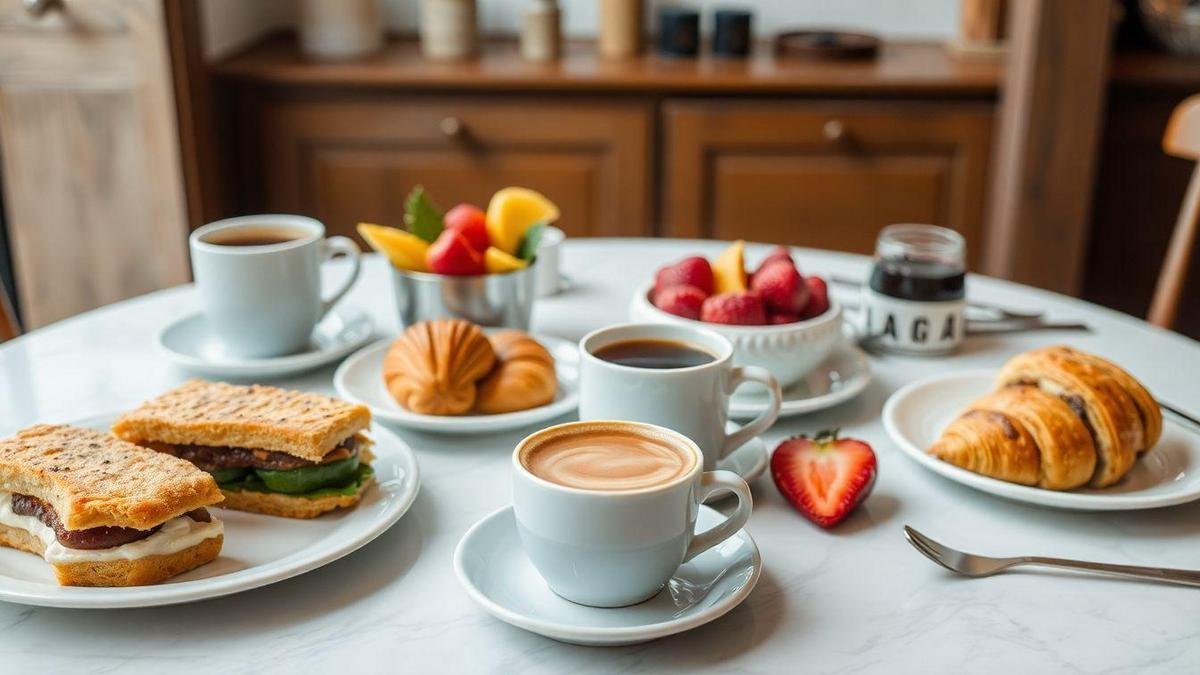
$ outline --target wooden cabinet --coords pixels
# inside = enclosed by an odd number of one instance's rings
[[[355,223],[362,221],[401,225],[405,198],[412,186],[422,183],[443,209],[465,200],[485,208],[493,191],[507,185],[528,186],[552,197],[563,213],[558,225],[574,236],[633,236],[650,234],[650,137],[653,116],[649,104],[590,100],[551,101],[538,97],[402,97],[272,100],[261,107],[262,166],[267,209],[310,214],[325,222],[331,233],[352,234]]]
[[[932,223],[957,229],[967,237],[972,265],[979,261],[992,113],[989,104],[951,101],[922,103],[891,101],[770,102],[711,100],[667,102],[662,113],[665,152],[662,171],[665,185],[663,234],[669,236],[753,240],[870,253],[877,233],[885,225],[902,222]]]

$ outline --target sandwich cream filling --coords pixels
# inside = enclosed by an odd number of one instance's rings
[[[50,564],[62,564],[124,560],[133,560],[155,555],[169,555],[196,545],[203,541],[223,534],[223,523],[215,517],[209,522],[195,521],[185,516],[178,517],[165,522],[158,531],[146,538],[119,546],[105,549],[84,550],[65,547],[58,540],[55,531],[33,516],[16,514],[13,510],[11,493],[0,491],[0,524],[24,530],[40,539],[45,547],[43,558]]]

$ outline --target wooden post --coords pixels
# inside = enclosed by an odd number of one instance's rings
[[[1010,3],[1011,47],[1004,84],[985,237],[984,273],[1067,293],[1079,292],[1086,255],[1098,138],[1106,95],[1112,26],[1110,2],[1094,0],[1020,0]]]

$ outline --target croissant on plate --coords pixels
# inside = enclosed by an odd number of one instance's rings
[[[468,413],[476,403],[478,381],[492,369],[496,359],[491,343],[478,326],[470,322],[456,319],[441,319],[413,324],[390,347],[384,359],[382,371],[387,390],[402,407],[417,413],[435,415],[458,415]]]
[[[547,404],[554,400],[557,390],[557,380],[554,359],[544,346],[521,331],[509,330],[493,334],[490,339],[497,358],[497,363],[491,372],[480,382],[476,408],[480,413],[495,414],[523,410]]]
[[[1105,487],[1120,481],[1133,466],[1138,455],[1154,446],[1162,432],[1162,413],[1153,397],[1137,379],[1108,360],[1069,347],[1053,346],[1019,354],[1003,366],[996,380],[997,390],[976,401],[952,422],[927,452],[957,466],[1002,480],[1063,491],[1082,486]]]

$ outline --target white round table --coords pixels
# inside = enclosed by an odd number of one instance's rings
[[[1037,508],[990,497],[932,474],[899,454],[878,422],[884,400],[901,385],[934,372],[997,366],[1017,351],[1062,341],[1111,357],[1143,379],[1157,396],[1194,412],[1200,410],[1200,344],[1121,314],[1060,295],[976,276],[970,279],[970,296],[1016,308],[1042,308],[1052,320],[1086,320],[1092,333],[1035,333],[971,339],[959,354],[940,360],[887,356],[872,359],[876,379],[862,397],[825,412],[783,420],[765,435],[769,448],[787,436],[833,427],[873,444],[881,470],[873,494],[847,522],[826,533],[794,512],[765,475],[753,485],[756,503],[748,529],[760,546],[766,571],[747,602],[715,622],[685,634],[638,646],[604,649],[561,644],[496,621],[471,602],[455,581],[450,557],[459,538],[477,519],[510,502],[508,452],[526,431],[480,437],[439,436],[402,431],[419,456],[424,484],[413,508],[392,530],[348,558],[283,583],[229,597],[184,606],[118,611],[46,609],[0,603],[0,660],[8,672],[380,672],[541,672],[705,670],[751,672],[938,672],[1197,671],[1200,667],[1200,589],[1043,572],[1015,572],[977,581],[953,577],[908,546],[900,528],[907,523],[946,543],[984,554],[1039,553],[1113,562],[1200,568],[1200,503],[1144,512],[1084,513]],[[64,421],[132,406],[188,378],[157,354],[152,340],[159,326],[197,308],[191,288],[181,287],[105,307],[0,345],[0,435],[39,421]],[[630,294],[662,263],[696,252],[714,256],[720,243],[664,240],[593,240],[568,242],[562,267],[575,281],[571,291],[537,303],[535,330],[574,339],[599,326],[626,320]],[[384,261],[372,256],[349,300],[372,311],[383,335],[397,331]],[[803,250],[798,260],[804,272],[864,277],[868,260],[858,256]],[[333,393],[330,367],[278,385]]]

